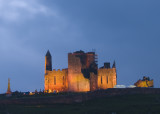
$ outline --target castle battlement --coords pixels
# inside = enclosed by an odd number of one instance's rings
[[[53,69],[52,72],[56,72],[54,71],[59,72],[63,72],[67,70],[68,69]]]
[[[80,55],[84,54],[87,55],[85,54],[90,55],[95,55],[95,52],[89,52],[85,53],[84,51],[80,50],[81,51],[77,51],[72,53],[67,53],[69,54],[76,55]]]

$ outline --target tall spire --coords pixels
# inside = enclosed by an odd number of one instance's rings
[[[114,62],[112,68],[116,68],[116,64],[114,59]]]
[[[47,71],[52,71],[52,57],[49,51],[50,50],[48,50],[45,57],[45,74],[46,72]]]
[[[6,94],[11,94],[10,83],[10,78],[8,78],[8,86]]]

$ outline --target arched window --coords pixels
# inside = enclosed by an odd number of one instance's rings
[[[56,85],[56,76],[54,76],[54,85]]]
[[[64,84],[65,83],[64,76],[63,77],[63,86]]]
[[[102,83],[102,75],[101,77],[101,85]]]

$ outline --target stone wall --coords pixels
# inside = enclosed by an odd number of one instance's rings
[[[90,80],[84,77],[84,76],[81,71],[82,67],[81,61],[79,57],[76,57],[76,55],[69,53],[68,56],[68,85],[69,91],[75,92],[79,92],[90,91]]]
[[[143,80],[145,81],[141,80],[138,80],[134,85],[137,87],[153,87],[154,83],[153,85],[153,80],[147,81],[149,80]]]
[[[54,91],[58,92],[63,91],[68,91],[68,70],[66,69],[62,69],[64,70],[59,70],[55,71],[57,70],[50,71],[46,71],[45,78],[45,91],[48,92],[56,92]]]
[[[101,89],[113,88],[117,83],[116,68],[102,68],[98,70],[98,88]]]
[[[97,75],[93,74],[95,73],[90,73],[90,91],[94,91],[98,89],[98,85],[97,80],[98,79]]]

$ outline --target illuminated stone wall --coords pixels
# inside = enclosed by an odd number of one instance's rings
[[[76,55],[69,53],[68,56],[68,85],[69,91],[78,92],[90,91],[90,80],[84,77],[84,76],[81,71],[82,65],[79,57],[76,57]]]
[[[116,68],[102,68],[98,70],[98,88],[101,89],[113,88],[117,83],[116,72]]]
[[[45,86],[44,84],[45,88],[45,91],[48,92],[52,92],[56,91],[57,92],[64,91],[68,91],[68,82],[67,78],[68,79],[67,77],[68,71],[67,69],[63,69],[62,71],[60,70],[46,71],[45,78]]]
[[[142,81],[143,80],[138,80],[134,85],[137,87],[153,87],[154,83],[153,85],[153,80],[147,81],[148,80]]]
[[[90,73],[90,91],[94,91],[98,89],[98,85],[97,80],[98,79],[97,75],[93,74],[95,73]]]

